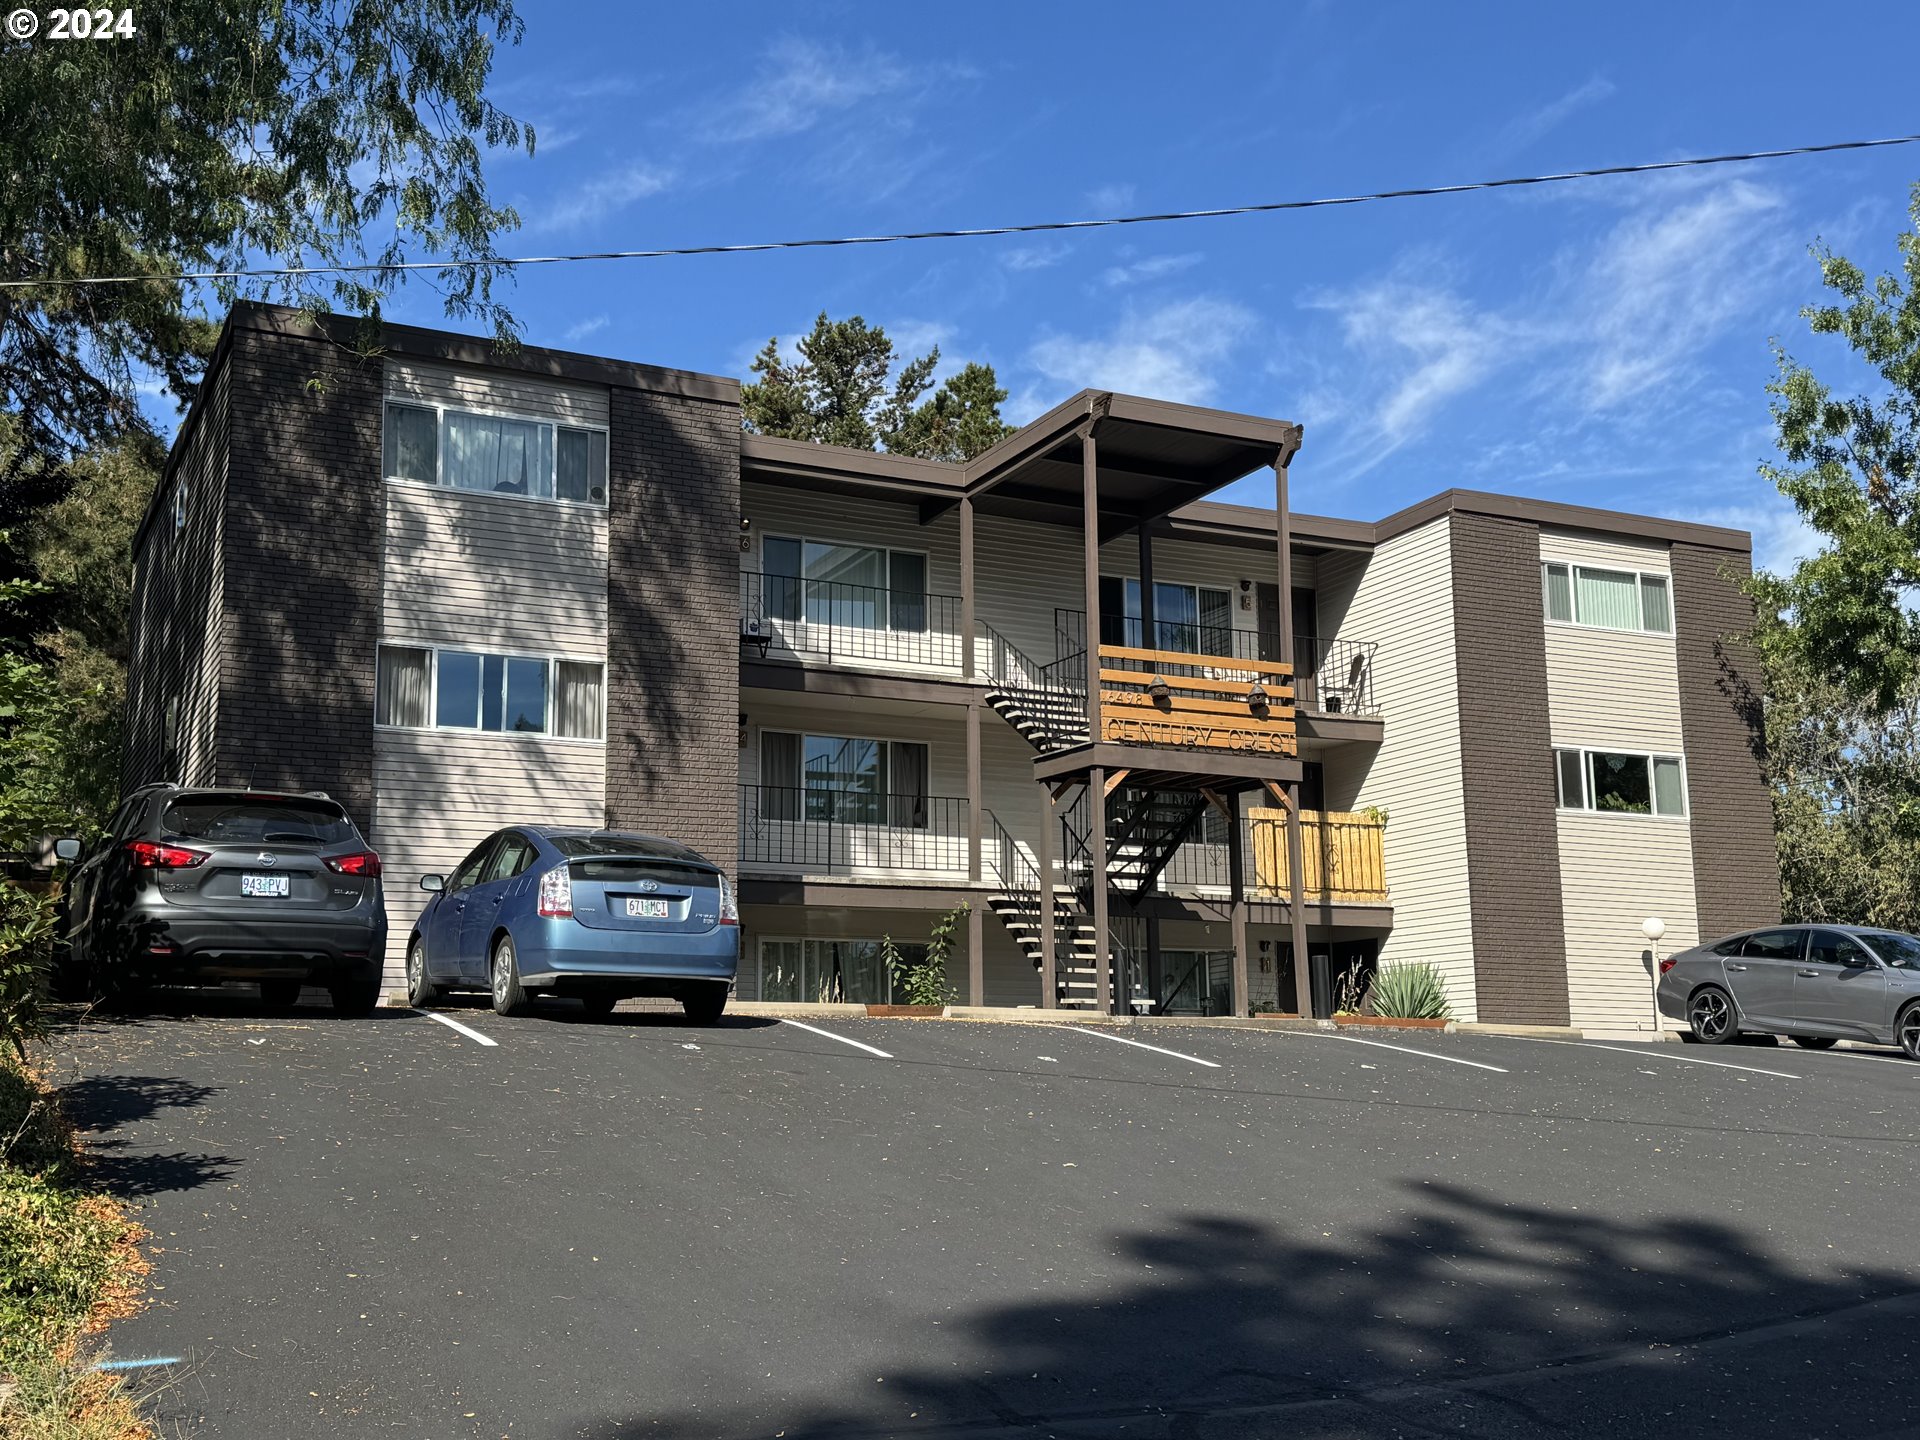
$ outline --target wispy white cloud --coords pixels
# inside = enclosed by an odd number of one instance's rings
[[[1016,272],[1036,271],[1057,265],[1071,253],[1072,247],[1064,244],[1014,247],[1001,253],[999,261],[1003,268]]]
[[[1218,298],[1196,297],[1142,310],[1128,309],[1108,332],[1099,336],[1045,335],[1028,349],[1024,364],[1038,378],[1024,390],[1015,408],[1032,414],[1081,387],[1095,387],[1188,403],[1206,403],[1216,396],[1226,367],[1255,328],[1255,315],[1239,305]]]
[[[1501,128],[1484,152],[1489,159],[1502,159],[1522,152],[1559,126],[1576,113],[1608,99],[1616,92],[1615,84],[1603,77],[1596,76],[1545,104],[1516,116]]]
[[[1099,282],[1109,287],[1122,287],[1162,278],[1185,271],[1200,262],[1203,256],[1198,252],[1154,256],[1124,264],[1109,267],[1102,272]]]
[[[1086,200],[1091,216],[1104,216],[1120,212],[1132,206],[1138,191],[1133,183],[1110,183],[1098,186],[1086,193]]]
[[[562,334],[567,343],[577,343],[609,327],[611,322],[609,316],[603,313],[580,320],[569,327]]]
[[[673,179],[671,172],[641,163],[634,163],[573,190],[536,214],[528,226],[535,230],[566,230],[586,225],[620,211],[667,188]]]
[[[801,133],[870,100],[919,90],[942,78],[966,73],[954,67],[920,67],[869,46],[857,51],[796,37],[785,37],[770,45],[752,79],[704,111],[696,120],[701,138],[716,143],[739,143]]]
[[[1803,520],[1790,501],[1774,492],[1759,491],[1755,500],[1749,504],[1666,510],[1670,517],[1745,530],[1753,536],[1753,567],[1783,573],[1791,570],[1796,563],[1817,553],[1826,544],[1823,536]]]
[[[1759,292],[1791,261],[1794,249],[1779,238],[1769,239],[1762,221],[1784,203],[1775,192],[1743,180],[1705,188],[1682,203],[1649,203],[1626,217],[1589,252],[1572,255],[1566,267],[1574,272],[1549,295],[1549,305],[1565,305],[1566,341],[1574,350],[1588,409],[1607,410],[1683,379],[1709,343],[1752,306]]]

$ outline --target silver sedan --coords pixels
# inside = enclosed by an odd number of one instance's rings
[[[1842,1038],[1900,1047],[1910,1059],[1920,1060],[1920,937],[1867,927],[1786,925],[1739,934],[1684,951],[1662,961],[1657,993],[1661,1014],[1687,1021],[1696,1039],[1705,1044],[1723,1044],[1743,1033],[1779,1033],[1810,1049],[1826,1049]]]

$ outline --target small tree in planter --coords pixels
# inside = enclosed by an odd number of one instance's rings
[[[1382,968],[1375,975],[1369,998],[1372,1013],[1380,1018],[1435,1020],[1444,1020],[1452,1017],[1443,977],[1433,966],[1423,962],[1390,965]]]
[[[940,916],[931,931],[923,959],[909,961],[889,935],[882,939],[882,958],[904,1003],[916,1007],[940,1008],[952,1002],[957,996],[948,979],[948,964],[956,930],[970,906],[962,904]]]

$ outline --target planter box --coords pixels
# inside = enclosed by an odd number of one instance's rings
[[[944,1015],[946,1007],[938,1005],[918,1005],[869,1003],[865,1006],[867,1015],[874,1018],[939,1018]]]
[[[1361,1016],[1334,1016],[1334,1024],[1342,1026],[1442,1030],[1452,1022],[1442,1018],[1397,1018],[1359,1015]]]

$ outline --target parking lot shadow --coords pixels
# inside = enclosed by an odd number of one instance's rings
[[[593,1419],[567,1432],[598,1440],[781,1434],[791,1440],[890,1435],[1119,1435],[1180,1440],[1461,1433],[1482,1436],[1739,1433],[1813,1436],[1909,1425],[1920,1398],[1913,1334],[1920,1298],[1912,1274],[1788,1266],[1758,1237],[1719,1220],[1694,1217],[1623,1220],[1512,1203],[1463,1185],[1407,1183],[1404,1212],[1390,1225],[1354,1235],[1199,1212],[1081,1242],[1092,1272],[1080,1291],[949,1313],[926,1341],[823,1380],[814,1404],[715,1400],[692,1409]],[[1110,1287],[1103,1278],[1130,1264],[1141,1278]],[[1844,1368],[1856,1356],[1871,1356],[1871,1373]]]
[[[136,1199],[171,1191],[188,1190],[229,1178],[238,1162],[232,1157],[191,1152],[145,1153],[133,1150],[129,1141],[113,1132],[148,1119],[164,1109],[201,1106],[218,1093],[218,1089],[164,1076],[100,1075],[75,1081],[61,1088],[62,1102],[70,1119],[81,1132],[81,1149],[88,1178],[121,1198]]]

